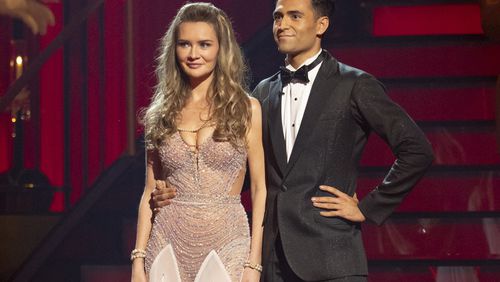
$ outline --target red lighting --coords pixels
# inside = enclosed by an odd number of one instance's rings
[[[404,6],[392,6],[376,7],[373,11],[373,36],[406,36],[429,35],[444,35],[467,34],[483,34],[481,24],[479,4],[451,4],[447,5]]]

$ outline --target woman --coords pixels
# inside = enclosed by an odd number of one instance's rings
[[[147,153],[146,185],[139,208],[136,248],[132,254],[132,281],[146,281],[148,274],[150,281],[259,281],[261,269],[262,226],[266,193],[264,174],[264,156],[261,138],[261,111],[259,103],[245,93],[245,65],[230,22],[224,12],[209,3],[189,3],[180,9],[163,38],[156,73],[159,81],[151,104],[146,110],[144,118]],[[153,216],[148,203],[154,187],[166,183],[176,189],[176,195],[171,204],[161,209]],[[247,161],[250,173],[252,206],[252,233],[250,238],[248,221],[239,197],[243,184]]]

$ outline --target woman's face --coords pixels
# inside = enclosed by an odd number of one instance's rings
[[[211,25],[205,22],[185,22],[179,25],[177,42],[176,43],[176,55],[178,63],[183,71],[187,76],[190,79],[191,85],[200,83],[208,79],[212,79],[213,75],[213,71],[216,65],[219,48],[219,42],[214,29]]]

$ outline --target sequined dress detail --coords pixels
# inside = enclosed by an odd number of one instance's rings
[[[248,220],[239,195],[229,195],[237,178],[246,168],[247,153],[245,147],[236,147],[227,142],[217,142],[210,137],[201,143],[195,153],[184,141],[178,131],[168,138],[158,150],[162,167],[166,174],[167,183],[177,189],[177,193],[171,204],[161,209],[155,216],[150,237],[147,246],[147,256],[145,262],[146,272],[149,273],[152,265],[159,253],[168,246],[172,247],[178,266],[178,271],[183,282],[194,281],[202,264],[211,251],[215,252],[229,275],[231,281],[240,281],[243,270],[243,265],[249,255],[250,236]]]

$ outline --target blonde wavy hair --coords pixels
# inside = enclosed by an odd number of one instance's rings
[[[204,22],[210,24],[214,29],[219,42],[219,48],[217,60],[214,70],[214,78],[208,94],[211,102],[211,120],[216,126],[213,137],[214,141],[227,141],[236,146],[241,145],[245,138],[251,120],[251,108],[247,88],[247,70],[241,50],[236,40],[230,20],[222,10],[209,3],[188,3],[180,8],[161,41],[156,69],[157,83],[151,103],[142,113],[142,122],[145,128],[145,140],[147,148],[158,148],[164,141],[166,137],[176,132],[176,121],[187,100],[191,93],[191,89],[188,78],[179,67],[176,57],[176,45],[179,27],[184,22]]]

